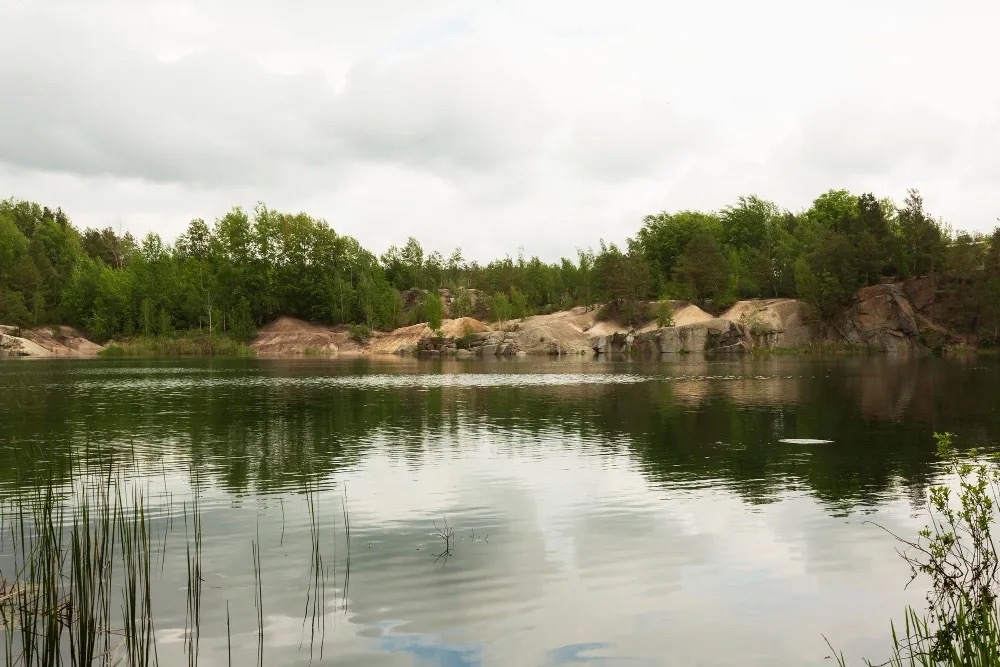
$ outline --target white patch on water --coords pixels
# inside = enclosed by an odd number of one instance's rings
[[[802,438],[788,438],[784,439],[780,439],[778,442],[786,444],[810,445],[823,444],[829,444],[835,442],[832,440],[803,438]]]

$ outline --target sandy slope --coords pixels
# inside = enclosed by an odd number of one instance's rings
[[[282,316],[261,328],[256,339],[250,345],[261,356],[283,356],[303,354],[335,354],[341,352],[358,351],[359,347],[350,337],[348,327],[336,327],[309,323],[295,318]]]

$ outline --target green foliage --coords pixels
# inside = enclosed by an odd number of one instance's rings
[[[928,607],[924,615],[912,608],[907,608],[903,629],[891,628],[893,654],[889,665],[976,667],[1000,664],[1000,609],[997,604],[1000,593],[1000,562],[991,532],[996,516],[996,503],[1000,495],[1000,469],[996,458],[982,459],[975,450],[962,457],[954,450],[952,433],[935,433],[937,452],[956,484],[954,488],[945,484],[931,487],[929,494],[930,523],[912,540],[893,535],[901,544],[900,555],[911,567],[914,579],[922,575],[929,580]],[[843,655],[837,655],[838,664],[846,665]]]
[[[422,307],[423,315],[429,326],[433,331],[439,335],[443,321],[443,304],[440,295],[436,293],[429,292],[425,295]]]
[[[668,301],[661,301],[657,307],[657,326],[661,328],[670,327],[674,327],[673,309],[671,303]]]
[[[528,315],[527,296],[515,287],[511,289],[510,298],[511,317],[514,319],[522,320]]]
[[[230,336],[236,340],[243,341],[248,341],[253,339],[256,335],[256,328],[254,325],[249,302],[245,297],[240,297],[234,304],[231,310],[231,320],[226,328]]]
[[[795,284],[800,297],[815,308],[825,318],[833,317],[836,313],[848,294],[841,284],[827,271],[818,274],[804,258],[799,258],[795,265]]]
[[[599,283],[602,287],[602,295],[608,303],[601,308],[599,317],[613,320],[624,324],[635,325],[649,319],[649,307],[646,301],[651,295],[653,284],[652,274],[648,261],[638,252],[623,253],[613,244],[607,247],[602,241],[601,252],[595,257],[595,268]]]
[[[180,336],[143,336],[111,343],[101,352],[100,356],[115,358],[176,357],[181,356],[204,356],[247,357],[255,355],[253,349],[244,343],[228,336],[212,335],[204,333],[191,332]]]
[[[372,334],[371,329],[364,325],[350,325],[349,330],[349,335],[352,340],[360,345],[364,345],[371,338]]]
[[[688,243],[679,259],[676,272],[679,279],[687,285],[697,300],[702,302],[723,295],[729,284],[729,265],[720,245],[714,237],[705,232],[697,235]]]
[[[477,334],[469,328],[467,327],[463,330],[463,334],[456,341],[456,347],[459,349],[470,349],[477,338]]]
[[[642,301],[625,302],[616,300],[612,300],[599,308],[595,316],[600,321],[610,321],[635,328],[640,327],[653,318],[653,310],[648,302]]]
[[[873,354],[877,349],[867,345],[842,341],[823,341],[789,347],[771,348],[760,346],[754,348],[753,352],[754,356],[814,356],[825,358],[836,356],[855,356]]]
[[[330,324],[363,324],[373,330],[429,319],[413,302],[404,304],[402,291],[451,289],[453,316],[495,317],[489,299],[476,300],[472,294],[506,294],[510,311],[501,320],[606,302],[605,314],[635,324],[650,316],[644,303],[655,295],[699,301],[716,310],[740,298],[799,297],[814,305],[823,318],[835,317],[858,288],[891,277],[929,276],[934,299],[925,315],[986,345],[1000,345],[1000,229],[991,237],[952,234],[925,211],[919,194],[912,190],[900,208],[869,193],[859,196],[837,189],[820,195],[805,212],[791,213],[753,195],[715,212],[679,211],[647,216],[625,250],[601,242],[598,251],[579,249],[574,257],[549,263],[519,253],[482,264],[464,259],[459,248],[447,255],[425,250],[414,237],[377,258],[352,238],[337,234],[326,222],[301,213],[284,213],[259,205],[251,211],[235,208],[213,222],[194,219],[172,245],[152,233],[141,239],[111,227],[78,231],[62,211],[11,199],[0,203],[0,322],[26,326],[60,323],[75,325],[97,339],[200,330],[250,341],[257,327],[282,314]]]
[[[497,292],[489,299],[489,308],[492,318],[499,323],[503,329],[505,324],[510,319],[512,310],[510,302],[506,294],[502,292]]]
[[[693,211],[682,211],[672,214],[667,212],[646,216],[643,226],[637,233],[635,239],[630,241],[629,250],[639,252],[664,279],[670,279],[684,250],[696,235],[707,234],[717,239],[722,237],[722,224],[716,214]]]
[[[467,317],[472,316],[474,312],[474,304],[471,292],[466,289],[460,289],[451,304],[451,313],[453,318]]]

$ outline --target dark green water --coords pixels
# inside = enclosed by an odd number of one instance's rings
[[[14,361],[0,363],[0,493],[7,504],[49,483],[68,488],[83,472],[121,467],[147,492],[156,530],[166,534],[177,505],[198,491],[204,528],[204,590],[200,665],[227,664],[225,609],[230,604],[233,664],[254,664],[258,650],[250,540],[261,540],[266,665],[319,662],[350,665],[827,665],[823,632],[850,656],[885,657],[889,619],[923,598],[921,589],[902,590],[910,575],[889,538],[867,520],[911,536],[923,524],[922,497],[938,476],[931,433],[953,430],[960,445],[996,445],[1000,439],[1000,368],[995,360],[896,360],[879,357],[835,360],[780,359],[644,364],[561,361],[435,364],[393,360],[201,361]],[[184,529],[179,540],[166,539],[153,593],[160,664],[181,664],[185,605]],[[310,655],[311,619],[303,622],[310,568],[307,488],[317,489],[322,547],[330,578],[323,598],[326,624]],[[434,534],[446,522],[456,533],[449,558],[438,558],[443,540]],[[345,499],[351,525],[349,578],[342,512]],[[784,444],[784,437],[833,440],[827,444]]]

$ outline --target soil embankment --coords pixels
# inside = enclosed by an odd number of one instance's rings
[[[29,329],[20,329],[15,327],[0,325],[0,357],[37,357],[41,358],[62,357],[94,357],[103,347],[85,338],[79,331],[67,326],[58,326]]]
[[[331,326],[309,323],[295,318],[282,316],[258,330],[257,338],[250,345],[257,355],[264,357],[306,355],[310,354],[327,355],[360,350],[360,345],[351,338],[348,326]]]

